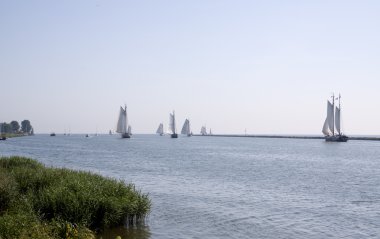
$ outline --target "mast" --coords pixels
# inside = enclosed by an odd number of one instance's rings
[[[128,126],[127,111],[127,107],[125,103],[125,113],[124,111],[125,117],[125,132],[123,133],[127,133],[128,131]]]
[[[341,124],[341,105],[340,100],[341,102],[341,96],[339,92],[339,127],[340,125],[339,129],[340,127],[339,132],[340,130],[339,135],[341,135],[341,127],[342,129]]]
[[[334,110],[335,112],[335,99],[334,94],[333,92],[332,99],[333,110],[332,115],[333,119],[332,122],[334,122],[333,124],[335,124],[335,115]],[[335,125],[333,125],[332,130],[332,134],[334,137],[334,131]]]
[[[172,116],[173,120],[173,134],[176,134],[176,130],[175,121],[175,112],[173,109],[173,118]]]

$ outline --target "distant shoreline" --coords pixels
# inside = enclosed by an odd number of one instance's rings
[[[19,133],[1,133],[0,135],[1,137],[5,136],[7,138],[21,137],[26,136],[30,136],[29,134]]]
[[[217,134],[207,135],[195,134],[192,136],[197,136],[216,137],[238,137],[257,138],[277,138],[296,139],[325,139],[325,137],[321,136],[305,136],[285,135],[250,135],[230,134]],[[349,137],[349,140],[365,140],[376,141],[380,141],[380,137],[374,137],[370,136],[366,137],[365,136],[361,137]]]

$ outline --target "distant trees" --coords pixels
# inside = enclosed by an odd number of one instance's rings
[[[0,133],[20,133],[20,124],[16,121],[14,120],[9,123],[3,122],[5,123],[0,123]],[[32,134],[32,130],[33,128],[29,120],[23,120],[21,123],[21,130],[23,133]]]
[[[1,124],[0,129],[1,127],[1,132],[4,133],[11,133],[12,131],[11,125],[5,122]]]
[[[26,133],[30,134],[32,129],[32,127],[29,120],[23,120],[21,123],[21,128],[24,133]]]
[[[14,120],[13,122],[12,120],[10,124],[11,126],[12,133],[17,133],[20,129],[20,125],[17,121]]]

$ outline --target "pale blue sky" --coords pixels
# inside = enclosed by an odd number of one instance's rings
[[[130,122],[135,133],[153,133],[160,122],[168,123],[169,111],[176,110],[178,129],[186,118],[190,117],[195,133],[204,123],[216,133],[243,133],[246,127],[248,133],[305,134],[320,134],[326,111],[326,101],[332,92],[341,93],[343,98],[343,121],[346,134],[380,134],[380,29],[380,1],[374,1],[199,1],[29,1],[1,0],[0,5],[0,78],[1,87],[0,121],[30,119],[36,131],[42,133],[54,131],[58,133],[70,127],[72,132],[84,133],[105,132],[115,128],[119,106],[127,102]]]

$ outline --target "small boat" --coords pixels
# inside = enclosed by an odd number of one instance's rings
[[[328,99],[327,104],[327,116],[324,123],[322,130],[322,132],[325,136],[325,141],[330,142],[347,142],[348,138],[348,136],[347,136],[342,133],[341,124],[341,101],[340,103],[341,97],[339,93],[339,97],[336,99],[339,99],[339,106],[335,106],[335,99],[336,101],[334,94],[332,97],[332,101],[331,103]],[[334,112],[334,107],[335,109],[335,115]]]
[[[109,135],[112,135],[112,130],[109,130]]]
[[[49,135],[51,136],[55,136],[57,135],[53,132]]]
[[[207,131],[205,126],[202,126],[201,129],[200,133],[202,134],[200,135],[204,135],[202,136],[207,135]]]
[[[85,137],[89,137],[88,133],[87,135],[86,133]]]
[[[116,132],[121,134],[121,138],[130,138],[131,136],[128,125],[127,108],[125,104],[125,108],[121,107],[120,106],[119,118],[117,123],[117,127]]]
[[[161,136],[165,135],[164,134],[164,132],[163,123],[160,123],[158,128],[156,132],[158,134]]]
[[[171,138],[178,138],[178,134],[176,132],[175,116],[175,112],[173,110],[173,114],[170,114],[170,122],[169,127],[171,134]]]
[[[0,140],[6,140],[7,139],[6,136],[2,135],[0,138]]]
[[[190,123],[189,119],[186,119],[183,125],[181,132],[181,134],[187,135],[188,137],[192,136],[192,134],[190,128]]]

